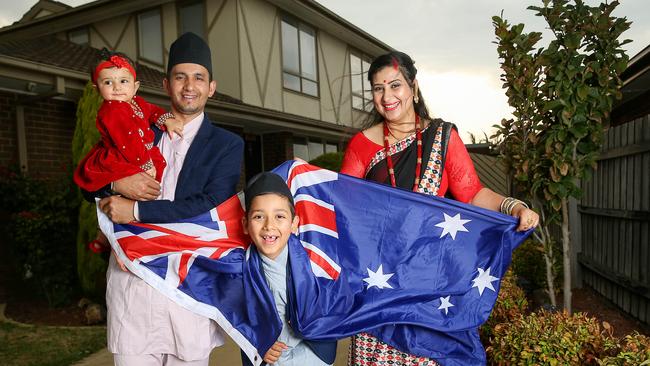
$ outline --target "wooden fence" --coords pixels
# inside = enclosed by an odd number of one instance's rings
[[[512,195],[508,173],[503,163],[498,158],[496,153],[490,151],[488,144],[474,144],[470,145],[465,145],[474,164],[475,169],[483,185],[504,196],[508,196]]]
[[[591,179],[583,183],[584,194],[578,206],[580,225],[581,250],[577,255],[584,284],[593,288],[631,315],[645,323],[650,325],[650,114],[646,116],[613,128],[607,131],[601,156],[598,162],[598,168]]]

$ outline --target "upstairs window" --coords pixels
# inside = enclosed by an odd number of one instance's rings
[[[159,65],[163,65],[163,54],[162,35],[161,14],[160,9],[154,9],[152,10],[138,14],[138,30],[139,58],[152,62]]]
[[[198,2],[190,2],[179,6],[179,35],[188,32],[192,32],[204,38],[205,37],[204,10],[204,3],[200,1]]]
[[[89,35],[88,28],[84,27],[85,28],[81,28],[73,30],[68,32],[68,40],[71,42],[82,45],[86,45],[89,44]]]
[[[307,94],[313,96],[318,96],[318,72],[316,50],[316,33],[314,29],[302,23],[287,18],[283,18],[281,23],[282,39],[283,81],[284,88]]]
[[[352,53],[350,55],[351,85],[352,107],[355,109],[369,112],[373,110],[371,86],[367,78],[367,75],[370,64],[367,60],[367,58],[363,58]]]

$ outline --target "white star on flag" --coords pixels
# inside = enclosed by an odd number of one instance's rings
[[[458,231],[468,232],[464,225],[472,220],[465,220],[461,219],[460,214],[458,214],[452,217],[443,212],[445,221],[437,224],[434,226],[443,228],[440,238],[444,237],[446,234],[450,234],[453,240],[455,240],[455,237]]]
[[[437,308],[440,310],[444,310],[446,315],[448,314],[448,308],[455,306],[455,305],[450,302],[450,295],[446,297],[440,297],[441,305]]]
[[[383,272],[383,265],[380,265],[377,271],[375,272],[367,268],[368,273],[368,277],[363,279],[368,285],[367,290],[374,286],[378,287],[380,289],[387,288],[391,288],[393,287],[386,282],[393,276],[393,273],[389,273],[385,274]]]
[[[495,288],[492,286],[492,282],[499,280],[499,278],[490,275],[491,266],[486,271],[481,268],[477,268],[480,274],[473,280],[474,285],[471,287],[477,287],[477,288],[481,296],[486,287],[492,290],[496,292]]]

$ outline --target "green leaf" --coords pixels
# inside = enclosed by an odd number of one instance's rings
[[[573,136],[577,138],[577,139],[581,139],[587,136],[589,131],[587,125],[585,124],[574,124],[569,130]]]
[[[522,182],[527,182],[528,180],[528,175],[525,173],[519,173],[521,174],[517,174],[515,178],[519,181]]]
[[[563,100],[559,99],[554,99],[556,100],[553,100],[544,104],[543,111],[548,111],[561,107],[565,105],[565,103]]]
[[[561,201],[557,200],[552,200],[551,203],[552,208],[557,211],[559,211],[561,208]]]
[[[589,93],[589,87],[585,85],[580,85],[577,90],[577,94],[579,99],[581,100],[585,100],[587,97]]]

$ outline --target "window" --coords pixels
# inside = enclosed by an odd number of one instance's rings
[[[321,141],[317,139],[310,139],[308,140],[304,138],[296,137],[293,144],[293,152],[294,156],[298,157],[306,161],[312,160],[326,153],[338,152],[338,146],[336,143],[328,142]]]
[[[367,75],[370,64],[367,60],[352,53],[350,55],[351,85],[352,97],[352,107],[359,110],[372,111],[373,108],[371,87],[367,77]]]
[[[309,161],[309,153],[308,148],[306,144],[298,143],[294,142],[293,147],[294,152],[293,155],[306,161]]]
[[[283,81],[284,88],[285,88],[318,97],[318,81],[316,51],[316,34],[314,29],[302,23],[287,19],[282,19],[281,25],[282,39]]]
[[[86,45],[89,44],[89,37],[88,28],[83,27],[85,28],[81,28],[74,30],[68,32],[68,40],[71,42],[82,45]]]
[[[322,142],[318,142],[310,141],[308,143],[308,150],[310,159],[313,159],[319,156],[324,154],[324,146]]]
[[[204,38],[204,7],[202,2],[195,2],[179,6],[179,35],[188,32],[192,32]]]
[[[156,9],[138,14],[138,25],[139,57],[148,61],[161,65],[163,64],[162,32],[161,21],[161,14],[159,9]]]
[[[338,145],[330,143],[326,143],[325,146],[325,153],[334,153],[338,151]]]

